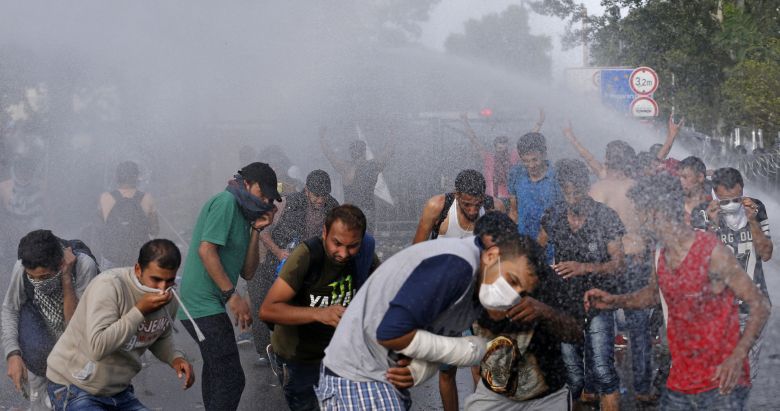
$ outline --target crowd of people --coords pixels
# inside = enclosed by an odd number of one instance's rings
[[[708,170],[696,156],[679,161],[668,157],[680,125],[670,120],[667,141],[638,154],[626,141],[610,141],[602,163],[577,140],[571,124],[561,130],[582,158],[549,162],[546,137],[539,132],[547,115],[542,107],[537,127],[519,137],[513,151],[506,135],[495,138],[492,152],[485,149],[463,115],[464,130],[483,160],[484,170],[459,171],[452,192],[434,196],[423,207],[413,244],[382,262],[376,252],[374,186],[394,152],[395,130],[390,148],[377,159],[367,160],[365,141],[350,144],[350,159],[342,159],[329,147],[324,126],[319,130],[320,144],[344,185],[345,204],[333,198],[330,174],[323,170],[310,171],[304,183],[289,175],[293,168],[276,147],[257,154],[249,146],[241,149],[241,168],[224,189],[205,203],[195,224],[183,267],[181,250],[170,240],[153,239],[159,232],[153,196],[138,190],[139,167],[130,161],[117,165],[116,189],[100,196],[99,215],[104,226],[98,258],[82,241],[61,239],[44,229],[31,230],[19,240],[17,258],[2,309],[2,330],[9,377],[35,410],[147,410],[135,396],[131,379],[140,372],[146,350],[175,370],[187,390],[197,380],[192,366],[172,341],[176,318],[197,344],[203,364],[199,378],[205,410],[237,410],[246,382],[237,346],[253,343],[259,356],[256,365],[274,370],[290,410],[409,410],[411,389],[438,375],[443,410],[459,410],[457,368],[469,367],[475,386],[463,405],[465,410],[576,410],[593,401],[604,410],[621,410],[621,383],[615,364],[616,328],[628,330],[635,402],[663,410],[743,410],[757,373],[764,329],[771,310],[762,264],[773,254],[766,209],[760,200],[743,196],[744,180],[735,168]],[[19,162],[5,206],[11,211],[23,208],[24,185],[29,166]],[[659,336],[663,357],[656,373],[652,364],[653,338]],[[615,311],[623,309],[624,327]]]

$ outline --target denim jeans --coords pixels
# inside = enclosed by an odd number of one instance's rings
[[[745,409],[747,403],[749,392],[749,388],[739,385],[729,394],[720,396],[718,388],[696,394],[685,394],[674,391],[667,388],[665,389],[660,402],[659,411],[741,411]]]
[[[232,323],[227,313],[223,313],[194,319],[205,337],[204,341],[199,341],[190,320],[181,320],[182,324],[194,340],[198,343],[203,361],[201,384],[204,407],[205,411],[233,411],[237,410],[245,384],[245,376],[241,364]]]
[[[273,359],[276,363],[277,369],[277,375],[288,405],[291,411],[320,411],[319,402],[313,387],[319,384],[320,376],[320,365],[299,364],[284,360],[277,356]]]
[[[134,394],[134,390],[132,384],[123,391],[110,397],[100,397],[94,396],[74,385],[66,386],[57,384],[50,382],[47,387],[47,391],[55,411],[151,411],[141,403]]]
[[[652,340],[650,324],[652,309],[642,310],[624,310],[626,324],[629,334],[629,341],[631,354],[635,393],[639,395],[649,394],[652,381]],[[626,255],[626,272],[621,289],[621,294],[629,294],[640,290],[649,284],[652,269],[650,253]]]
[[[570,389],[574,402],[579,401],[583,388],[588,394],[597,392],[604,395],[612,394],[619,391],[620,385],[620,380],[614,365],[614,348],[615,328],[614,311],[605,311],[587,321],[584,341],[576,345],[562,343],[562,355],[568,370],[567,383]]]

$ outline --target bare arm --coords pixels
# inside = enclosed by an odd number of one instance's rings
[[[587,274],[612,275],[622,272],[625,267],[623,242],[622,244],[622,239],[614,240],[606,245],[611,258],[610,262],[602,263],[583,263],[571,261],[556,263],[554,267],[557,273],[565,278],[569,278],[574,276]]]
[[[233,284],[227,275],[217,253],[217,249],[218,245],[206,241],[202,241],[198,249],[198,254],[202,261],[210,277],[222,291],[227,291],[233,288]]]
[[[594,171],[599,179],[603,180],[607,178],[606,167],[595,158],[576,138],[572,129],[571,121],[569,121],[569,128],[560,127],[564,134],[570,141],[577,152],[586,162],[590,169]]]
[[[540,107],[540,117],[538,122],[535,126],[531,131],[532,132],[538,132],[541,128],[543,125],[546,118],[546,111],[544,110],[544,106]]]
[[[484,160],[486,153],[484,146],[480,143],[475,133],[471,127],[468,121],[467,112],[462,112],[460,118],[465,130],[466,135],[471,141],[478,153],[480,159]]]
[[[489,211],[499,211],[506,214],[506,208],[503,201],[502,201],[498,198],[494,198],[494,206],[492,210],[486,210]]]
[[[444,205],[444,195],[438,195],[429,200],[424,207],[422,214],[413,242],[415,244],[428,240],[433,229],[434,224],[442,212]]]
[[[616,309],[620,308],[637,310],[653,308],[659,304],[661,300],[656,273],[655,263],[653,263],[650,282],[649,284],[640,290],[630,294],[618,295],[612,295],[604,291],[597,289],[588,290],[584,297],[584,302],[586,311],[592,308],[599,309]]]
[[[771,259],[773,252],[773,245],[770,238],[766,236],[762,227],[761,228],[761,223],[768,224],[766,220],[759,222],[756,218],[760,210],[757,204],[749,197],[743,197],[743,206],[751,231],[755,248],[761,259],[761,260],[765,262]]]
[[[249,247],[246,254],[244,264],[240,273],[240,276],[244,279],[248,281],[252,279],[259,264],[259,232],[253,229],[251,231]]]
[[[668,155],[672,147],[681,125],[683,121],[682,118],[679,124],[675,124],[673,121],[673,115],[671,115],[669,121],[669,130],[667,139],[661,148],[658,154],[658,158],[663,161]]]
[[[340,157],[334,152],[332,150],[325,138],[326,126],[321,125],[319,129],[319,137],[320,143],[324,153],[336,171],[339,172],[342,176],[347,174],[349,166],[348,166],[347,162]]]
[[[543,227],[540,227],[540,230],[537,238],[537,242],[544,248],[548,246],[549,237]]]
[[[520,303],[508,311],[506,315],[513,322],[517,322],[526,323],[541,320],[553,335],[562,342],[573,344],[580,342],[584,337],[583,331],[581,325],[574,317],[565,314],[531,297],[524,297]]]
[[[518,217],[518,208],[517,197],[515,196],[510,196],[510,209],[508,215],[515,223],[517,223]]]
[[[301,307],[288,304],[297,294],[288,283],[281,278],[277,278],[266,296],[260,309],[259,315],[261,320],[280,325],[300,325],[318,322],[335,327],[337,326],[346,308],[337,304],[326,308],[318,307]]]
[[[61,266],[61,278],[63,289],[63,312],[66,322],[69,323],[77,307],[79,300],[76,294],[73,282],[73,270],[75,269],[76,257],[72,252],[72,248],[65,248]]]

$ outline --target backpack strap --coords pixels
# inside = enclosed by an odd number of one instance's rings
[[[314,236],[304,241],[310,253],[309,265],[306,277],[304,281],[303,288],[308,288],[315,284],[321,275],[322,266],[324,261],[324,251],[323,244],[319,237],[320,236]]]
[[[494,197],[491,196],[486,194],[483,207],[487,211],[495,209],[495,206]]]
[[[122,197],[121,193],[117,190],[115,190],[108,193],[111,195],[115,202],[118,202]]]
[[[441,225],[446,218],[450,208],[455,200],[454,193],[445,193],[445,201],[443,209],[440,214],[438,218],[434,223],[431,234],[431,239],[435,239],[438,238]]]

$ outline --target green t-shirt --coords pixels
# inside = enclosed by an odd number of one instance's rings
[[[232,284],[236,286],[248,249],[251,231],[250,225],[244,218],[233,194],[225,190],[210,199],[203,207],[194,228],[180,286],[180,295],[183,303],[194,319],[227,312],[221,297],[221,291],[207,271],[198,253],[198,248],[203,240],[217,245],[217,252],[221,263]],[[178,319],[187,319],[184,310],[179,310]]]
[[[317,282],[307,289],[302,290],[308,271],[311,253],[305,243],[301,243],[290,255],[279,273],[279,278],[287,283],[297,294],[288,304],[300,307],[319,307],[323,308],[338,304],[347,307],[356,292],[356,286],[353,282],[354,275],[352,263],[342,266],[334,265],[325,254],[320,277]],[[335,332],[335,328],[318,322],[314,322],[305,325],[291,326],[276,325],[271,340],[275,353],[279,358],[296,363],[305,364],[319,364],[324,356],[324,351]],[[374,253],[371,271],[379,265],[379,258]]]

